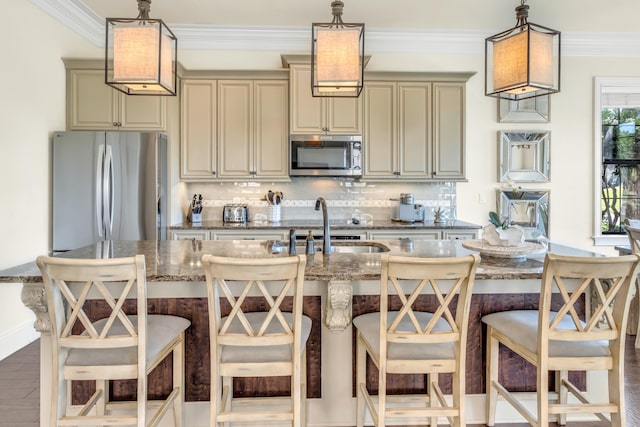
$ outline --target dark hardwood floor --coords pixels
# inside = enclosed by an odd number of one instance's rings
[[[0,362],[0,427],[39,427],[39,340],[22,349]],[[627,409],[627,427],[640,427],[640,349],[634,349],[634,336],[628,336],[627,340],[625,360],[625,385]],[[601,427],[608,426],[608,423],[600,422],[575,422],[567,424],[567,427]],[[510,423],[501,423],[498,427],[526,427],[530,424]],[[484,424],[467,425],[467,427],[484,427]],[[552,423],[550,427],[557,426]]]

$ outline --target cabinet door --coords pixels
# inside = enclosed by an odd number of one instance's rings
[[[362,134],[362,96],[355,98],[325,98],[327,111],[326,113],[327,121],[325,126],[329,133],[342,134]]]
[[[184,81],[182,85],[181,96],[181,178],[199,180],[216,178],[216,138],[217,80],[195,80],[193,81]]]
[[[326,122],[326,108],[322,98],[314,98],[311,94],[311,73],[310,66],[304,66],[296,65],[291,67],[290,80],[290,119],[291,133],[322,133]]]
[[[179,231],[173,231],[171,235],[173,240],[207,240],[210,238],[209,231],[199,230],[183,230]]]
[[[449,230],[442,230],[442,238],[446,240],[472,240],[477,238],[478,232],[469,230],[463,231],[455,230],[457,231]]]
[[[400,239],[423,240],[440,240],[440,230],[401,231],[403,230],[378,230],[369,232],[369,240],[393,240]]]
[[[432,145],[431,130],[431,83],[398,83],[399,118],[399,159],[400,177],[411,178],[421,177],[430,178],[432,173],[431,166]]]
[[[72,130],[116,130],[118,121],[117,91],[108,86],[104,82],[104,70],[86,70],[67,70],[67,129]]]
[[[253,82],[249,80],[227,80],[218,82],[218,134],[219,178],[247,178],[252,176],[254,172],[253,165],[253,142],[252,138],[253,130]]]
[[[161,131],[166,129],[166,103],[167,101],[165,96],[129,96],[118,92],[119,106],[119,117],[120,129],[125,130],[138,130]]]
[[[255,161],[254,170],[258,179],[267,178],[283,178],[288,180],[288,145],[289,137],[288,116],[289,112],[288,81],[266,80],[262,81],[258,80],[254,82],[255,107],[254,112],[255,121],[254,126]]]
[[[291,102],[290,121],[291,133],[362,134],[362,98],[332,98],[312,97],[311,92],[311,72],[310,65],[292,65],[290,77],[291,92],[290,96]]]
[[[288,239],[288,233],[275,230],[271,231],[269,230],[249,230],[225,231],[216,230],[212,231],[213,240],[283,240]]]
[[[434,144],[433,177],[437,179],[465,179],[465,85],[461,83],[434,83],[433,87],[434,105]]]
[[[67,125],[69,130],[152,130],[156,131],[165,130],[166,126],[166,97],[160,96],[128,96],[104,84],[104,70],[80,69],[69,69],[68,73],[67,108]]]
[[[364,178],[393,178],[397,168],[397,114],[396,110],[397,98],[397,84],[393,82],[366,82],[363,93],[364,103],[364,131],[363,136],[364,142],[363,147],[365,159],[364,168]]]

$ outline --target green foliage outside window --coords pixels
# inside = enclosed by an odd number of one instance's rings
[[[603,108],[602,113],[602,157],[603,165],[602,170],[601,215],[601,229],[603,234],[625,234],[621,224],[626,219],[640,219],[640,108]]]

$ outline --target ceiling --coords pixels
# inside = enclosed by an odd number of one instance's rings
[[[345,4],[343,18],[345,22],[364,22],[367,27],[374,29],[444,29],[500,31],[515,25],[515,7],[520,4],[520,0],[343,0]],[[313,22],[326,22],[331,20],[330,0],[152,0],[150,18],[159,18],[170,24],[187,25],[259,26],[308,26]],[[529,21],[564,31],[637,31],[637,23],[633,21],[640,11],[638,0],[617,0],[613,2],[598,0],[527,0],[530,10]],[[100,17],[135,17],[137,13],[137,0],[76,0],[82,1]]]
[[[480,55],[484,53],[484,38],[516,25],[515,8],[523,1],[530,6],[529,22],[562,31],[562,56],[607,56],[640,57],[640,32],[636,23],[640,10],[640,0],[617,0],[613,2],[598,0],[343,0],[345,4],[343,18],[345,22],[365,23],[366,40],[365,51],[371,54],[386,52],[393,53]],[[180,51],[253,51],[304,52],[309,50],[311,23],[331,21],[331,0],[152,0],[150,17],[164,20],[178,38]],[[135,18],[137,14],[137,0],[27,0],[98,47],[104,47],[105,18]]]

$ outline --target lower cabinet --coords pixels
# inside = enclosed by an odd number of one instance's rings
[[[479,231],[471,230],[442,230],[442,239],[453,240],[470,240],[477,239]]]
[[[393,240],[397,239],[428,240],[439,240],[441,234],[440,230],[430,230],[408,231],[384,230],[374,230],[368,232],[368,240]]]
[[[211,239],[216,240],[284,240],[288,240],[288,230],[287,232],[276,230],[235,230],[231,231],[223,230],[211,230]]]
[[[177,230],[171,232],[171,240],[210,240],[210,232],[206,230]]]
[[[423,240],[438,240],[442,239],[457,240],[476,239],[479,231],[473,230],[447,230],[431,229],[429,230],[371,230],[367,231],[361,230],[332,230],[332,239],[347,241],[352,239],[371,240],[391,240],[400,239]],[[171,240],[289,240],[289,230],[271,229],[273,230],[175,230],[171,232]],[[304,238],[310,230],[297,228],[296,233],[299,239]],[[317,239],[322,237],[322,230],[313,230],[312,235]]]

